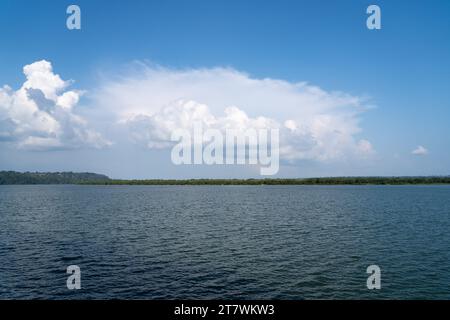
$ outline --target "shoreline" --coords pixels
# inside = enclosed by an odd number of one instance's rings
[[[301,178],[258,178],[238,179],[234,178],[228,179],[219,178],[171,179],[117,179],[111,178],[106,175],[87,172],[28,172],[0,171],[0,185],[47,185],[51,184],[84,185],[445,185],[450,184],[450,176],[348,176]]]

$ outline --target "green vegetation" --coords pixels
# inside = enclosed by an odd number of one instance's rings
[[[178,180],[163,180],[159,179],[145,180],[111,180],[94,182],[94,184],[111,185],[402,185],[425,184],[450,184],[450,176],[444,177],[340,177],[318,178],[294,179],[200,179]],[[90,181],[86,183],[92,184]]]
[[[0,185],[11,184],[77,184],[89,182],[92,183],[96,183],[103,182],[109,180],[108,176],[92,173],[85,173],[63,172],[51,172],[53,173],[45,172],[42,173],[38,172],[26,172],[22,173],[13,171],[0,171]]]
[[[123,180],[111,179],[105,175],[90,173],[58,172],[52,173],[27,172],[23,173],[11,171],[0,171],[0,184],[66,184],[99,185],[400,185],[429,184],[450,184],[450,176],[410,177],[331,177],[321,178],[287,179],[270,178],[264,179],[189,179],[185,180],[163,179],[137,180]]]

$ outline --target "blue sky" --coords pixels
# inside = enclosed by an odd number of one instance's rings
[[[292,161],[282,166],[279,176],[370,175],[411,175],[450,174],[449,128],[450,110],[450,18],[450,2],[446,1],[205,1],[16,1],[3,0],[0,6],[0,27],[3,31],[0,54],[0,86],[7,85],[16,91],[25,83],[22,67],[44,59],[50,62],[55,73],[65,80],[74,80],[70,88],[85,91],[76,111],[112,145],[104,148],[59,148],[55,150],[30,150],[18,147],[14,141],[0,142],[0,170],[69,170],[96,171],[123,178],[166,177],[207,177],[255,176],[254,171],[243,168],[201,167],[176,167],[170,163],[167,150],[145,149],[125,138],[127,130],[118,129],[114,132],[103,118],[92,115],[103,94],[114,86],[109,79],[141,79],[142,75],[134,71],[141,63],[150,66],[161,66],[176,74],[177,70],[196,70],[223,67],[247,74],[250,79],[278,79],[291,83],[306,82],[329,93],[337,91],[366,99],[363,104],[368,110],[357,116],[359,132],[350,134],[354,138],[370,141],[374,151],[370,158],[330,161],[323,162],[314,157]],[[71,4],[79,4],[82,14],[82,30],[66,29],[66,7]],[[366,8],[371,4],[379,4],[382,14],[382,30],[366,29]],[[411,153],[421,145],[429,152],[419,155]],[[136,94],[129,87],[121,95],[130,96]],[[250,115],[256,111],[237,105]],[[291,111],[287,110],[280,121],[287,119]],[[274,111],[283,106],[273,105]]]

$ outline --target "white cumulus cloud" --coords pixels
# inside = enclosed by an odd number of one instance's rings
[[[420,145],[412,151],[413,156],[414,155],[423,156],[428,154],[429,153],[427,149],[424,147]]]
[[[111,144],[98,133],[88,127],[86,120],[74,113],[74,108],[77,104],[82,91],[66,90],[70,83],[61,79],[59,75],[53,73],[51,62],[43,60],[25,66],[22,70],[27,79],[17,91],[7,86],[0,87],[0,141],[8,141],[23,149],[42,150],[68,148],[74,148],[84,146],[101,147]]]
[[[366,157],[375,152],[369,140],[358,138],[361,131],[359,124],[360,115],[366,108],[362,98],[339,92],[330,92],[304,82],[296,83],[268,78],[258,79],[233,69],[223,68],[178,70],[140,65],[141,70],[106,81],[95,94],[95,105],[107,112],[114,114],[117,122],[126,125],[129,129],[133,140],[144,144],[150,148],[165,148],[174,144],[170,140],[171,132],[176,129],[191,129],[194,122],[200,121],[206,128],[227,129],[280,129],[280,152],[283,159],[292,161],[303,159],[324,161],[354,157]]]

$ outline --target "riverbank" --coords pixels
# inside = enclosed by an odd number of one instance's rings
[[[80,173],[72,172],[28,172],[0,171],[0,185],[25,185],[48,184],[109,185],[419,185],[442,184],[450,184],[450,176],[419,176],[415,177],[411,176],[395,177],[336,177],[302,178],[276,178],[254,179],[147,179],[112,179],[105,175],[94,173],[84,172]]]
[[[314,178],[292,179],[203,179],[188,179],[184,180],[168,179],[129,180],[118,180],[114,179],[103,181],[88,181],[82,182],[79,184],[100,185],[420,185],[443,184],[450,184],[450,177],[329,177],[327,178]]]

